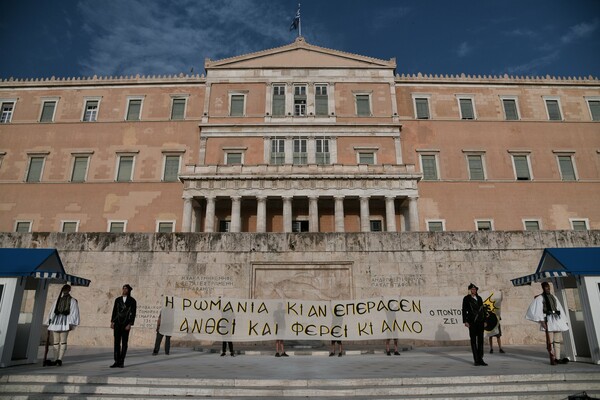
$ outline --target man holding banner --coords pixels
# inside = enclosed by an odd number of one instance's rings
[[[478,287],[472,283],[468,286],[469,294],[463,298],[462,307],[462,317],[464,325],[469,329],[469,333],[474,362],[474,366],[487,366],[488,364],[483,361],[484,335],[485,322],[487,315],[487,310],[483,303],[482,299],[477,293]]]

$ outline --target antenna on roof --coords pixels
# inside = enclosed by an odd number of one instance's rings
[[[301,25],[300,8],[301,4],[299,2],[298,4],[298,8],[294,18],[290,26],[290,31],[294,30],[298,30],[298,37],[302,37],[301,30]]]

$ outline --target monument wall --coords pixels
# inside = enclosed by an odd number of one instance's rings
[[[110,319],[114,299],[121,294],[122,285],[128,283],[134,288],[132,294],[138,305],[138,315],[130,341],[130,346],[152,347],[158,313],[161,307],[161,296],[198,297],[219,296],[243,298],[326,300],[345,300],[391,295],[416,296],[454,296],[467,294],[467,285],[472,281],[483,291],[500,291],[503,297],[501,309],[503,340],[506,345],[542,343],[543,338],[536,325],[524,320],[525,311],[532,298],[541,291],[539,286],[513,287],[509,280],[535,272],[544,247],[583,247],[600,246],[600,231],[567,231],[505,232],[480,232],[332,233],[310,233],[294,234],[272,233],[125,233],[121,234],[99,233],[0,233],[0,247],[57,248],[67,273],[92,280],[90,287],[74,287],[72,293],[79,301],[82,324],[70,335],[69,344],[76,345],[112,347]],[[58,294],[61,285],[53,285],[49,291],[46,313]],[[197,345],[192,341],[173,337],[173,345]],[[426,342],[421,345],[443,345],[447,343]],[[465,327],[465,340],[469,336]]]

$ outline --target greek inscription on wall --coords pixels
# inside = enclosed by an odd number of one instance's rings
[[[234,283],[231,276],[205,276],[189,275],[187,276],[182,276],[180,281],[176,281],[175,287],[178,288],[192,291],[198,295],[206,296],[210,296],[214,294],[214,289],[217,287],[233,287]]]
[[[156,326],[158,317],[161,309],[161,305],[150,306],[146,305],[140,305],[138,304],[136,308],[136,319],[134,324],[136,328],[155,328]]]
[[[424,275],[420,274],[407,274],[405,275],[375,275],[371,277],[371,284],[373,287],[394,288],[420,286],[425,284],[425,280]]]

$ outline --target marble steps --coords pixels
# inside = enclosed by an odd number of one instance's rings
[[[125,399],[182,399],[186,398],[237,399],[257,398],[293,400],[303,398],[334,399],[358,398],[363,399],[493,399],[498,400],[563,399],[585,390],[590,397],[600,397],[600,372],[594,373],[559,373],[549,374],[460,377],[364,379],[344,379],[334,380],[312,379],[289,380],[241,379],[182,379],[115,377],[95,377],[64,375],[13,375],[0,377],[0,399]]]

